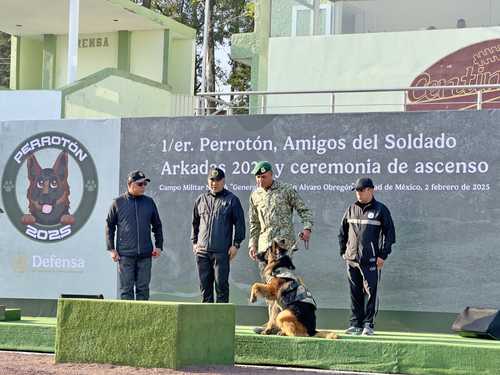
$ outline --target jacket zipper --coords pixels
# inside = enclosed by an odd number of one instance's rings
[[[209,245],[210,244],[212,243],[212,224],[214,220],[216,203],[216,196],[214,196],[212,202],[211,201],[212,204],[210,208],[211,215],[209,215],[209,219],[208,236],[208,240],[206,248],[206,251],[208,251]]]
[[[140,249],[139,242],[140,244],[139,237],[139,221],[138,214],[137,203],[137,199],[134,199],[135,210],[136,218],[137,237],[137,254],[140,255]]]

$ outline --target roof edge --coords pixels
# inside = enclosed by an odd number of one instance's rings
[[[188,39],[194,39],[196,35],[196,30],[177,21],[171,18],[137,4],[129,0],[104,0],[116,6],[121,8],[126,11],[133,13],[146,18],[153,22],[154,22]]]

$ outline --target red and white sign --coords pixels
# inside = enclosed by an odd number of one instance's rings
[[[500,84],[500,39],[493,39],[471,45],[463,48],[441,59],[415,78],[410,87],[438,86],[484,85],[491,84]],[[473,89],[430,89],[428,90],[416,90],[408,92],[406,111],[451,110],[477,109],[477,91]],[[500,89],[483,89],[482,94],[482,109],[500,109]]]

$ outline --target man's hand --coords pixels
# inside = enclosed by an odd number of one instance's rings
[[[161,250],[157,248],[154,248],[152,252],[152,256],[155,257],[160,257],[161,255]]]
[[[198,245],[197,244],[193,244],[192,249],[193,253],[196,254],[197,254],[198,249]]]
[[[234,259],[237,254],[238,250],[235,246],[231,246],[228,251],[229,259],[231,262]]]
[[[118,253],[115,249],[111,249],[113,250],[110,250],[110,254],[111,258],[114,262],[116,262],[120,260],[120,257]]]
[[[256,246],[250,246],[249,249],[249,256],[252,260],[256,260],[257,258],[256,259],[257,250]]]
[[[382,258],[378,257],[377,256],[377,260],[376,262],[377,266],[377,270],[378,268],[379,270],[383,268],[384,264],[384,260]]]
[[[311,236],[311,230],[309,229],[305,229],[302,231],[301,238],[304,241],[309,241]]]

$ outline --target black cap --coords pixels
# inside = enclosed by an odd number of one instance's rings
[[[128,183],[132,182],[136,182],[142,180],[146,180],[144,181],[150,182],[150,179],[146,178],[145,173],[139,170],[135,170],[135,171],[130,172],[127,179]]]
[[[209,171],[208,175],[208,179],[213,180],[219,181],[226,177],[223,170],[219,168],[211,168]]]
[[[355,185],[351,190],[352,191],[358,190],[362,190],[366,188],[374,188],[374,186],[373,182],[370,178],[364,177],[357,179]]]

